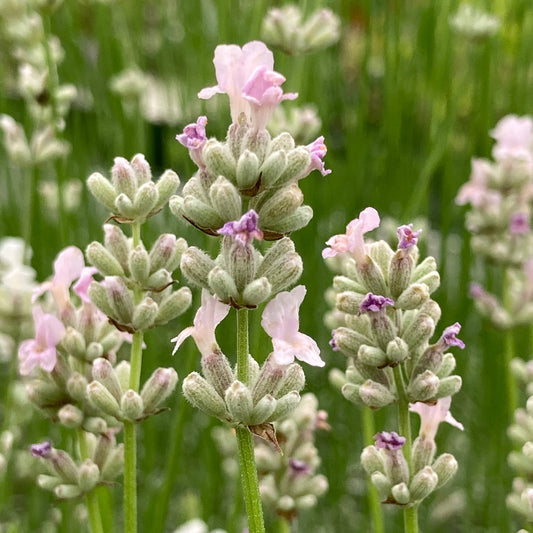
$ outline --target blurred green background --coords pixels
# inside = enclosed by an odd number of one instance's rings
[[[316,508],[301,516],[296,530],[317,533],[371,531],[365,493],[365,478],[358,462],[363,445],[360,409],[346,401],[327,381],[328,368],[345,368],[345,357],[329,348],[330,333],[322,323],[326,307],[323,296],[332,279],[320,256],[325,241],[368,205],[403,224],[421,216],[428,220],[421,249],[437,257],[443,285],[434,296],[444,310],[438,331],[459,320],[466,349],[456,355],[464,389],[455,397],[451,412],[465,427],[465,433],[443,426],[437,438],[438,450],[454,453],[461,467],[455,479],[421,506],[421,531],[446,532],[508,532],[521,526],[504,507],[512,476],[507,466],[505,387],[502,376],[503,336],[478,317],[467,295],[467,282],[474,278],[497,290],[501,272],[486,269],[470,254],[468,233],[463,229],[464,210],[453,203],[458,188],[469,177],[471,156],[490,156],[491,142],[488,132],[507,113],[526,114],[532,111],[533,5],[527,0],[477,1],[476,6],[497,16],[502,24],[493,37],[472,38],[453,30],[449,21],[462,2],[447,0],[398,0],[301,2],[304,13],[327,6],[341,17],[341,40],[324,51],[293,57],[275,50],[275,69],[286,76],[285,91],[298,91],[299,98],[282,106],[315,105],[329,151],[324,161],[333,173],[324,178],[315,172],[300,184],[315,215],[310,225],[293,236],[306,268],[302,280],[309,288],[302,310],[301,329],[317,338],[327,364],[325,369],[306,367],[307,389],[319,397],[321,408],[328,410],[332,431],[318,434],[318,445],[330,487]],[[284,2],[242,1],[119,0],[106,2],[68,0],[50,16],[50,30],[60,41],[66,56],[58,68],[59,82],[75,84],[79,95],[67,117],[63,136],[72,146],[69,156],[27,173],[10,164],[3,150],[0,171],[0,236],[21,235],[30,226],[34,266],[41,281],[51,274],[51,264],[60,249],[72,243],[84,249],[91,240],[101,240],[105,212],[84,189],[79,209],[51,214],[36,184],[46,182],[62,184],[72,179],[82,182],[96,169],[107,174],[114,157],[144,153],[157,176],[166,168],[173,168],[185,183],[195,170],[186,150],[175,141],[175,135],[200,114],[208,114],[208,135],[222,138],[231,120],[225,95],[208,104],[196,98],[199,89],[216,84],[212,58],[217,43],[244,43],[261,37],[261,24],[268,9]],[[141,430],[139,495],[141,531],[171,531],[188,518],[199,515],[213,527],[226,527],[233,509],[234,482],[225,479],[210,433],[217,422],[190,408],[179,393],[168,403],[173,409],[143,423]],[[28,481],[15,485],[7,476],[0,497],[0,523],[17,515],[21,531],[40,531],[43,516],[56,501]],[[170,338],[192,321],[194,309],[163,330],[148,334],[143,376],[158,366],[175,365],[181,379],[199,366],[199,357],[191,341],[172,358]],[[136,99],[128,109],[110,86],[113,77],[134,65],[167,87],[153,104],[162,106],[163,115],[146,120]],[[10,114],[30,132],[32,126],[23,101],[12,89],[13,63],[5,42],[0,51],[0,112]],[[177,221],[167,209],[148,222],[143,238],[149,246],[160,232],[173,232],[193,243],[215,251],[218,242]],[[47,438],[69,439],[37,416],[27,435],[27,444]],[[267,354],[267,335],[259,328],[260,314],[255,313],[251,347],[261,361]],[[525,328],[515,333],[517,355],[529,359],[529,332]],[[377,429],[396,430],[393,410],[377,413]],[[218,334],[225,352],[232,359],[231,321]],[[387,508],[388,531],[401,531],[401,516],[397,509]],[[59,531],[72,531],[73,502],[59,504],[66,518]],[[165,98],[172,98],[174,114],[165,109]],[[115,489],[116,513],[120,507],[120,490]],[[7,371],[2,370],[2,389]]]

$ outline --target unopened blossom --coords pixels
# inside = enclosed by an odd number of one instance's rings
[[[450,348],[452,346],[456,346],[464,350],[465,345],[464,342],[456,337],[460,330],[462,326],[457,322],[454,324],[446,328],[438,342],[438,343],[444,349]]]
[[[375,443],[375,447],[385,449],[390,451],[397,450],[401,449],[406,441],[406,437],[400,436],[395,432],[387,432],[383,431],[374,435]]]
[[[217,325],[226,317],[229,312],[230,306],[219,301],[216,296],[211,296],[207,290],[203,289],[202,294],[202,303],[195,316],[193,323],[194,325],[183,330],[175,337],[170,341],[176,343],[172,354],[174,354],[186,338],[192,336],[198,348],[203,356],[207,356],[219,349],[215,336],[215,330]]]
[[[512,235],[516,235],[525,234],[529,233],[530,229],[529,217],[527,213],[519,212],[521,213],[516,213],[511,216],[509,224],[509,233]]]
[[[368,207],[361,212],[358,218],[351,221],[346,228],[346,234],[340,234],[332,237],[325,243],[329,246],[323,250],[322,255],[324,258],[333,257],[340,253],[350,252],[357,262],[363,262],[365,258],[366,254],[364,239],[364,234],[378,227],[380,220],[378,212],[374,208]]]
[[[38,457],[45,458],[49,457],[52,450],[51,441],[47,441],[31,445],[30,449],[31,453],[34,457]]]
[[[176,139],[182,145],[189,149],[189,153],[193,161],[199,166],[203,166],[202,151],[204,145],[207,140],[206,132],[207,118],[206,116],[200,116],[195,123],[188,124],[184,129],[182,134],[177,134]]]
[[[504,161],[508,159],[518,159],[528,163],[532,163],[533,127],[533,120],[529,117],[519,117],[515,115],[507,115],[501,119],[490,133],[496,142],[492,152],[494,157],[497,161]]]
[[[329,169],[325,169],[325,164],[323,160],[327,152],[327,148],[324,142],[324,137],[320,136],[314,141],[306,147],[309,152],[311,156],[311,163],[309,168],[309,172],[316,169],[320,171],[323,176],[329,175],[332,171]]]
[[[281,292],[267,304],[263,312],[261,325],[272,339],[274,350],[273,355],[278,364],[291,364],[295,358],[314,366],[324,366],[325,364],[320,357],[320,351],[316,342],[309,336],[299,332],[299,308],[306,294],[306,286],[300,285],[289,291]]]
[[[332,333],[332,337],[330,341],[329,340],[329,344],[333,351],[339,351],[339,348],[335,341],[334,334],[335,336],[335,330],[332,330],[331,335]]]
[[[398,249],[408,249],[416,245],[418,241],[418,237],[422,230],[420,229],[416,231],[412,231],[412,224],[399,226],[397,232],[398,237],[399,241],[398,245]]]
[[[288,464],[290,473],[295,476],[300,475],[304,475],[312,472],[312,467],[303,461],[294,458],[290,458]]]
[[[394,305],[394,301],[390,298],[379,295],[375,295],[368,292],[358,308],[361,313],[366,312],[371,312],[376,313],[380,312],[387,306]]]
[[[422,439],[434,441],[440,422],[446,422],[453,426],[463,430],[463,425],[455,419],[450,413],[451,395],[443,398],[438,399],[436,405],[430,405],[420,402],[410,405],[410,411],[417,413],[421,419],[421,425],[419,433]]]
[[[241,244],[246,245],[250,243],[254,238],[259,240],[263,240],[263,233],[258,226],[258,214],[252,209],[246,213],[237,221],[231,221],[226,223],[218,232],[220,234],[234,236]]]
[[[26,340],[21,343],[18,350],[19,366],[20,375],[28,375],[35,367],[39,366],[45,371],[50,372],[54,369],[57,359],[56,347],[63,336],[65,332],[65,326],[53,315],[44,313],[38,305],[33,308],[33,316],[35,327],[35,338]]]

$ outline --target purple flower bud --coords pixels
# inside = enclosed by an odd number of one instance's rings
[[[207,139],[205,127],[207,123],[207,116],[200,116],[195,123],[191,123],[184,128],[183,133],[176,136],[176,140],[186,147],[191,150],[196,150],[202,147],[205,143]]]
[[[49,458],[52,448],[51,441],[44,441],[46,442],[31,445],[30,451],[34,457]]]
[[[406,438],[398,435],[396,432],[392,431],[393,432],[381,432],[374,435],[375,445],[377,448],[381,448],[393,451],[394,450],[398,450],[402,448],[406,441]]]
[[[308,464],[303,461],[294,458],[290,458],[288,464],[289,462],[289,468],[292,475],[303,475],[307,474],[311,472],[311,468]]]
[[[258,214],[252,209],[246,213],[237,221],[231,221],[226,223],[218,232],[220,234],[234,236],[238,241],[244,245],[248,244],[255,238],[262,241],[263,233],[258,227]]]
[[[462,349],[465,347],[465,343],[456,337],[459,332],[462,326],[457,322],[451,326],[447,327],[444,331],[438,343],[445,349],[453,346],[457,346]]]
[[[326,169],[323,160],[327,152],[327,148],[324,142],[324,137],[320,136],[312,143],[306,146],[311,156],[311,163],[308,170],[310,172],[315,169],[319,170],[324,177],[329,174],[333,171]]]
[[[359,309],[360,313],[367,312],[372,312],[377,313],[381,311],[388,305],[394,305],[394,301],[392,299],[379,295],[375,295],[371,293],[367,293],[364,299],[361,303]]]
[[[417,244],[418,237],[422,230],[414,231],[412,229],[412,224],[399,226],[397,232],[398,238],[399,240],[398,249],[408,249]]]
[[[470,297],[475,299],[482,298],[486,293],[482,286],[476,283],[470,283],[469,288],[469,295]]]
[[[335,330],[332,330],[331,335],[332,333],[332,337],[330,341],[329,342],[330,347],[334,350],[332,351],[339,351],[339,348],[335,341],[335,336],[334,338],[335,332]]]
[[[525,213],[514,213],[510,219],[509,228],[510,235],[527,234],[530,230],[529,216]]]

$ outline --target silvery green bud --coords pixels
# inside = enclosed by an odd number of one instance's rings
[[[261,369],[252,389],[252,395],[253,403],[257,403],[261,398],[268,394],[274,394],[278,390],[280,383],[284,376],[285,372],[284,367],[278,364],[272,354],[270,354],[262,365]]]
[[[124,419],[126,419],[133,422],[139,419],[145,411],[145,407],[142,399],[140,395],[132,389],[128,389],[124,394],[121,399],[120,408]]]
[[[270,147],[271,137],[267,129],[260,129],[250,128],[243,137],[242,144],[243,150],[250,150],[256,154],[261,163],[264,159],[266,154]]]
[[[175,389],[178,379],[178,373],[172,368],[157,368],[142,388],[141,395],[145,413],[150,413],[156,410],[170,395]]]
[[[185,196],[183,203],[183,214],[186,218],[197,226],[202,229],[217,230],[223,226],[224,221],[215,209],[206,203],[192,196]]]
[[[215,294],[216,294],[221,301],[228,303],[232,300],[237,302],[239,299],[239,294],[234,279],[227,271],[220,267],[216,266],[209,273],[207,280],[210,290]]]
[[[119,419],[121,418],[120,406],[115,398],[111,393],[103,384],[98,381],[92,381],[87,387],[87,394],[91,402],[104,413]]]
[[[249,423],[251,425],[256,425],[261,424],[271,419],[271,417],[275,410],[277,402],[271,395],[266,395],[261,398],[256,404],[253,408],[250,416]]]
[[[437,474],[438,478],[438,483],[436,488],[440,488],[450,480],[455,474],[458,468],[458,464],[456,460],[452,454],[444,453],[438,457],[432,466],[433,471]]]
[[[144,219],[149,216],[159,200],[157,188],[153,182],[149,182],[142,185],[137,192],[134,199],[133,206],[136,217]]]
[[[124,271],[127,268],[129,252],[130,247],[126,236],[119,227],[111,224],[104,224],[105,237],[104,238],[105,248],[110,251],[120,264]]]
[[[152,180],[152,175],[151,171],[150,166],[142,153],[138,153],[132,158],[131,162],[131,166],[134,172],[136,179],[136,183],[140,186]]]
[[[205,144],[202,152],[205,164],[210,172],[215,176],[223,176],[232,182],[236,183],[236,162],[228,146],[214,139],[210,139]]]
[[[145,297],[141,303],[136,306],[131,321],[133,328],[137,331],[146,330],[153,326],[158,315],[159,309],[157,303],[153,301],[151,297]]]
[[[278,499],[277,504],[277,509],[279,509],[281,513],[286,513],[290,514],[290,512],[294,510],[295,506],[295,504],[294,500],[291,496],[287,495],[283,495]]]
[[[282,234],[286,234],[305,227],[313,217],[313,211],[310,206],[304,205],[305,206],[298,207],[294,213],[268,226],[270,230]]]
[[[381,270],[385,277],[388,278],[390,265],[394,257],[394,253],[388,243],[382,240],[370,243],[365,247],[368,251],[368,255],[373,259]]]
[[[103,353],[103,348],[101,344],[96,342],[91,342],[87,347],[85,357],[88,361],[92,361],[100,357],[102,357]]]
[[[243,293],[243,304],[251,306],[256,306],[264,301],[271,295],[272,291],[272,287],[269,281],[266,277],[262,277],[252,281],[244,288]]]
[[[294,184],[275,191],[270,198],[268,198],[260,208],[258,212],[262,227],[271,228],[281,221],[282,221],[295,212],[298,207],[300,207],[303,201],[303,193],[296,184]]]
[[[94,304],[107,316],[114,316],[115,313],[109,299],[107,291],[101,283],[93,281],[89,287],[88,292],[89,297]]]
[[[113,186],[102,174],[95,172],[88,177],[87,184],[88,188],[92,195],[110,211],[114,213],[116,211],[115,206],[115,201],[117,194]]]
[[[392,485],[388,477],[384,474],[378,471],[371,474],[371,479],[372,483],[378,491],[380,498],[380,500],[385,501],[387,500],[391,491]]]
[[[366,292],[364,288],[359,284],[350,278],[342,275],[338,275],[333,278],[333,287],[335,291],[341,293],[341,292],[350,291],[354,293],[359,293],[361,294]]]
[[[121,337],[120,332],[116,328],[112,328],[108,333],[101,332],[105,335],[100,339],[100,343],[105,354],[108,354],[118,348],[123,341]],[[109,325],[110,329],[113,326]]]
[[[242,291],[254,278],[254,275],[256,270],[255,255],[253,246],[249,244],[244,245],[238,241],[236,239],[230,250],[229,259],[227,266],[229,273],[233,278],[238,291]]]
[[[276,399],[292,391],[300,391],[304,388],[305,382],[305,375],[301,366],[295,362],[286,367],[284,374],[278,385],[277,389],[274,391]]]
[[[406,505],[410,500],[411,496],[408,488],[405,482],[402,482],[395,485],[391,488],[391,493],[394,499],[398,504],[402,505]]]
[[[80,332],[73,328],[69,326],[66,330],[65,334],[61,340],[61,344],[66,352],[71,355],[78,359],[84,358],[86,350],[86,345],[85,340],[83,336]]]
[[[184,215],[184,200],[181,196],[173,195],[169,200],[169,207],[172,214],[179,219]]]
[[[186,398],[193,406],[210,415],[224,420],[228,420],[228,414],[226,408],[225,402],[217,392],[213,386],[197,373],[194,372],[188,375],[183,382],[182,387],[183,393]]]
[[[387,296],[388,290],[382,271],[378,265],[368,254],[365,258],[364,262],[358,262],[356,265],[357,271],[362,282],[366,289],[374,294]]]
[[[419,308],[422,305],[429,299],[430,294],[427,285],[423,284],[413,284],[403,291],[395,302],[396,307],[403,310],[411,310]]]
[[[444,378],[449,376],[455,369],[456,365],[456,361],[452,353],[447,353],[442,356],[442,361],[438,370],[436,373],[441,380]]]
[[[235,421],[245,425],[250,425],[250,422],[253,405],[252,395],[248,387],[239,381],[234,381],[230,387],[225,391],[225,399],[228,410],[234,420]]]
[[[365,404],[373,409],[378,409],[394,402],[396,398],[387,387],[380,383],[367,379],[359,388],[359,395],[361,399]]]
[[[278,274],[280,269],[283,270],[282,264],[283,265],[296,254],[294,244],[290,238],[285,237],[277,241],[269,248],[264,257],[257,270],[257,276],[261,277],[265,276],[270,279],[271,276]]]
[[[37,483],[40,488],[47,490],[53,491],[57,486],[61,484],[62,480],[58,477],[44,474],[40,474],[37,478]]]
[[[377,312],[372,312],[368,313],[373,333],[380,347],[384,350],[386,350],[389,343],[395,339],[397,335],[397,329],[392,321],[384,310]]]
[[[100,417],[89,417],[85,419],[81,428],[90,433],[96,434],[100,434],[104,433],[108,429],[106,421]]]
[[[461,388],[462,384],[462,380],[460,376],[454,375],[441,379],[439,385],[438,390],[435,396],[436,399],[455,395]]]
[[[423,313],[419,313],[406,329],[402,337],[404,341],[408,344],[411,350],[419,347],[433,335],[435,328],[435,323],[431,317]]]
[[[216,265],[214,261],[203,251],[196,247],[192,246],[187,249],[182,256],[180,266],[182,272],[186,277],[190,283],[202,287],[206,287],[209,273]]]
[[[79,373],[75,372],[70,377],[67,382],[67,390],[70,396],[75,400],[81,403],[85,402],[86,396],[86,392],[87,382],[86,378]]]
[[[364,299],[365,295],[351,291],[345,291],[337,294],[336,299],[336,308],[343,312],[354,315],[358,315],[360,311],[359,310],[360,305]]]
[[[380,472],[384,473],[384,467],[383,456],[375,446],[368,446],[363,449],[361,456],[361,464],[368,475],[372,475],[372,473],[376,472]]]
[[[148,253],[142,244],[140,244],[130,252],[128,260],[129,265],[129,269],[133,278],[140,283],[144,284],[149,276],[151,267]]]
[[[93,379],[101,383],[114,397],[117,402],[122,398],[122,389],[117,376],[113,367],[109,361],[103,358],[100,358],[93,361],[92,372]]]
[[[79,478],[78,485],[82,492],[89,492],[98,484],[100,476],[100,472],[98,467],[91,459],[87,459],[80,465],[79,472]]]
[[[300,401],[300,397],[299,393],[294,390],[282,396],[277,398],[276,407],[269,420],[276,420],[281,419],[285,417],[297,407]]]
[[[436,261],[433,257],[429,256],[424,259],[415,269],[412,276],[412,282],[420,283],[420,279],[427,275],[437,271],[437,266]]]
[[[69,484],[59,484],[54,490],[55,496],[60,499],[70,499],[77,498],[82,495],[82,491],[77,485]]]
[[[88,245],[86,252],[86,255],[89,262],[98,269],[101,274],[105,276],[124,276],[125,273],[122,267],[116,258],[100,243],[95,241]]]
[[[328,377],[330,384],[337,389],[341,390],[343,386],[347,383],[347,380],[344,372],[337,368],[334,368],[329,371]]]
[[[244,190],[252,189],[256,184],[260,176],[259,169],[259,160],[256,154],[248,150],[245,150],[240,156],[237,162],[236,173],[236,182],[239,189]],[[236,216],[229,219],[231,220],[235,220],[239,218],[239,214]]]
[[[360,348],[363,344],[372,345],[372,340],[354,330],[344,327],[335,328],[333,336],[335,343],[343,353],[352,357],[356,357]]]
[[[276,186],[282,186],[300,178],[305,174],[311,163],[311,157],[309,151],[304,147],[297,147],[287,152],[287,162],[286,167],[276,182]]]
[[[420,437],[417,437],[414,442],[412,447],[413,469],[414,472],[418,472],[426,466],[432,464],[436,450],[436,445],[433,439],[424,439]]]
[[[161,269],[165,269],[170,272],[176,268],[168,268],[169,263],[176,263],[173,259],[177,246],[177,238],[172,234],[161,234],[152,247],[149,254],[149,275]],[[176,266],[180,263],[178,258]],[[181,258],[181,250],[178,257]],[[186,248],[186,242],[185,244],[185,250]]]
[[[158,306],[159,310],[156,319],[156,325],[162,325],[182,314],[188,309],[192,301],[192,295],[190,289],[187,287],[182,287],[177,291],[172,293],[161,301]]]
[[[277,181],[287,167],[287,155],[285,150],[278,150],[269,154],[259,169],[261,176],[261,184],[266,188],[272,187]]]
[[[109,455],[113,450],[116,444],[116,440],[112,434],[101,434],[98,438],[95,448],[94,452],[92,456],[94,463],[101,469],[107,459]]]
[[[174,194],[180,183],[178,175],[173,171],[167,169],[155,184],[158,196],[158,199],[154,207],[154,211],[158,211],[169,201],[170,197]]]
[[[240,217],[242,209],[242,201],[238,190],[230,181],[223,176],[219,176],[209,189],[209,197],[214,208],[223,220],[236,220]]]
[[[133,220],[137,214],[134,208],[133,203],[126,194],[121,194],[116,197],[115,203],[115,207],[114,211],[122,216]]]
[[[122,390],[126,390],[129,388],[130,370],[130,363],[127,361],[121,361],[115,368],[115,373],[120,384]]]
[[[51,383],[42,381],[35,381],[27,384],[26,387],[26,392],[30,400],[38,406],[42,407],[46,405],[52,405],[64,401],[64,394],[55,383]]]
[[[394,255],[389,266],[389,285],[392,297],[396,299],[409,285],[414,266],[414,260],[411,255],[402,250],[398,250]]]
[[[363,401],[360,396],[359,391],[361,385],[351,382],[347,382],[341,387],[341,392],[346,399],[358,405],[362,405]]]
[[[380,368],[386,366],[388,362],[387,359],[387,355],[382,349],[378,347],[370,346],[364,344],[359,347],[357,356],[360,361],[364,364]]]
[[[383,453],[385,473],[393,485],[401,483],[409,483],[409,467],[401,449],[396,449],[394,450],[384,450]]]
[[[132,296],[121,278],[117,276],[108,276],[102,283],[106,290],[110,304],[114,312],[112,316],[117,318],[121,323],[126,324],[130,323],[133,315],[134,307]]]
[[[177,238],[173,253],[165,267],[169,272],[172,272],[178,268],[179,266],[182,255],[187,249],[188,245],[187,241],[183,238]]]
[[[295,145],[295,142],[292,136],[287,132],[282,132],[282,133],[273,138],[270,144],[270,149],[272,153],[278,150],[283,150],[287,151],[294,149]]]
[[[434,491],[437,486],[439,479],[437,475],[430,466],[426,466],[416,474],[410,484],[411,500],[415,502],[423,500],[425,498]]]
[[[122,157],[116,157],[114,160],[114,164],[111,170],[111,181],[117,194],[125,194],[132,202],[137,191],[137,180],[133,169],[128,161]]]
[[[434,398],[439,388],[440,382],[439,378],[432,372],[427,370],[420,374],[409,384],[407,392],[409,400],[412,404],[418,401],[422,402]]]
[[[101,470],[101,475],[102,479],[108,480],[112,480],[122,473],[124,464],[124,445],[120,444],[110,452],[106,461],[104,465]]]
[[[160,269],[149,276],[146,282],[146,289],[149,289],[155,292],[160,292],[172,283],[172,278],[170,273],[165,269]]]
[[[391,363],[400,363],[404,361],[408,358],[409,354],[409,348],[406,342],[400,337],[397,337],[388,343],[386,351],[387,357]]]
[[[429,292],[432,293],[437,290],[440,285],[440,277],[439,272],[435,271],[424,276],[418,279],[417,282],[419,284],[425,284],[428,288]]]
[[[219,351],[215,351],[212,353],[202,357],[201,362],[203,373],[210,385],[212,385],[222,399],[223,398],[227,389],[228,389],[235,379],[229,361],[223,353]]]
[[[436,324],[440,319],[442,313],[439,305],[435,301],[430,299],[423,304],[420,308],[419,311],[431,317]]]
[[[53,469],[62,480],[67,483],[78,483],[78,470],[75,463],[69,454],[62,450],[53,449],[50,456],[50,461]]]
[[[80,427],[83,421],[84,417],[83,412],[79,409],[71,404],[67,404],[60,409],[57,414],[60,423],[66,427],[71,428],[75,428]]]

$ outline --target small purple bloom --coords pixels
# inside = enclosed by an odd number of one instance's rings
[[[335,330],[332,330],[332,337],[330,341],[329,342],[330,347],[334,350],[332,351],[339,351],[339,348],[335,341]]]
[[[445,329],[439,341],[439,345],[440,343],[444,349],[448,348],[452,346],[457,346],[463,350],[465,346],[464,342],[457,338],[456,336],[459,332],[462,326],[457,322],[454,324],[446,328]]]
[[[414,231],[412,229],[412,224],[399,226],[397,232],[398,238],[399,240],[398,249],[408,249],[417,244],[418,237],[422,230]]]
[[[406,442],[406,438],[398,435],[396,432],[392,431],[393,432],[381,432],[374,435],[375,443],[375,447],[386,449],[392,451],[401,449]]]
[[[49,458],[52,448],[50,441],[44,441],[46,442],[31,445],[30,451],[34,457]]]
[[[394,301],[392,299],[379,295],[375,295],[371,293],[367,293],[364,299],[361,303],[359,309],[360,313],[367,312],[372,312],[376,313],[382,311],[386,306],[390,305],[394,305]]]
[[[324,142],[324,137],[320,136],[312,143],[306,146],[311,156],[311,163],[309,167],[308,172],[310,172],[315,169],[319,170],[324,177],[332,172],[330,169],[325,169],[325,164],[323,160],[327,152],[327,148]]]
[[[307,474],[311,472],[311,468],[308,464],[303,461],[294,458],[290,458],[288,464],[289,462],[289,467],[291,474],[296,475],[303,475]]]
[[[185,127],[182,134],[178,134],[176,138],[182,145],[191,150],[201,149],[207,140],[205,127],[207,123],[207,116],[200,116],[196,123],[192,123],[186,126]]]
[[[529,216],[525,213],[515,213],[510,217],[509,229],[510,235],[526,234],[530,231],[530,227]]]
[[[237,221],[231,221],[226,223],[218,232],[220,234],[234,236],[241,244],[246,245],[250,243],[255,238],[262,241],[263,233],[258,227],[258,214],[252,209],[246,213]]]

